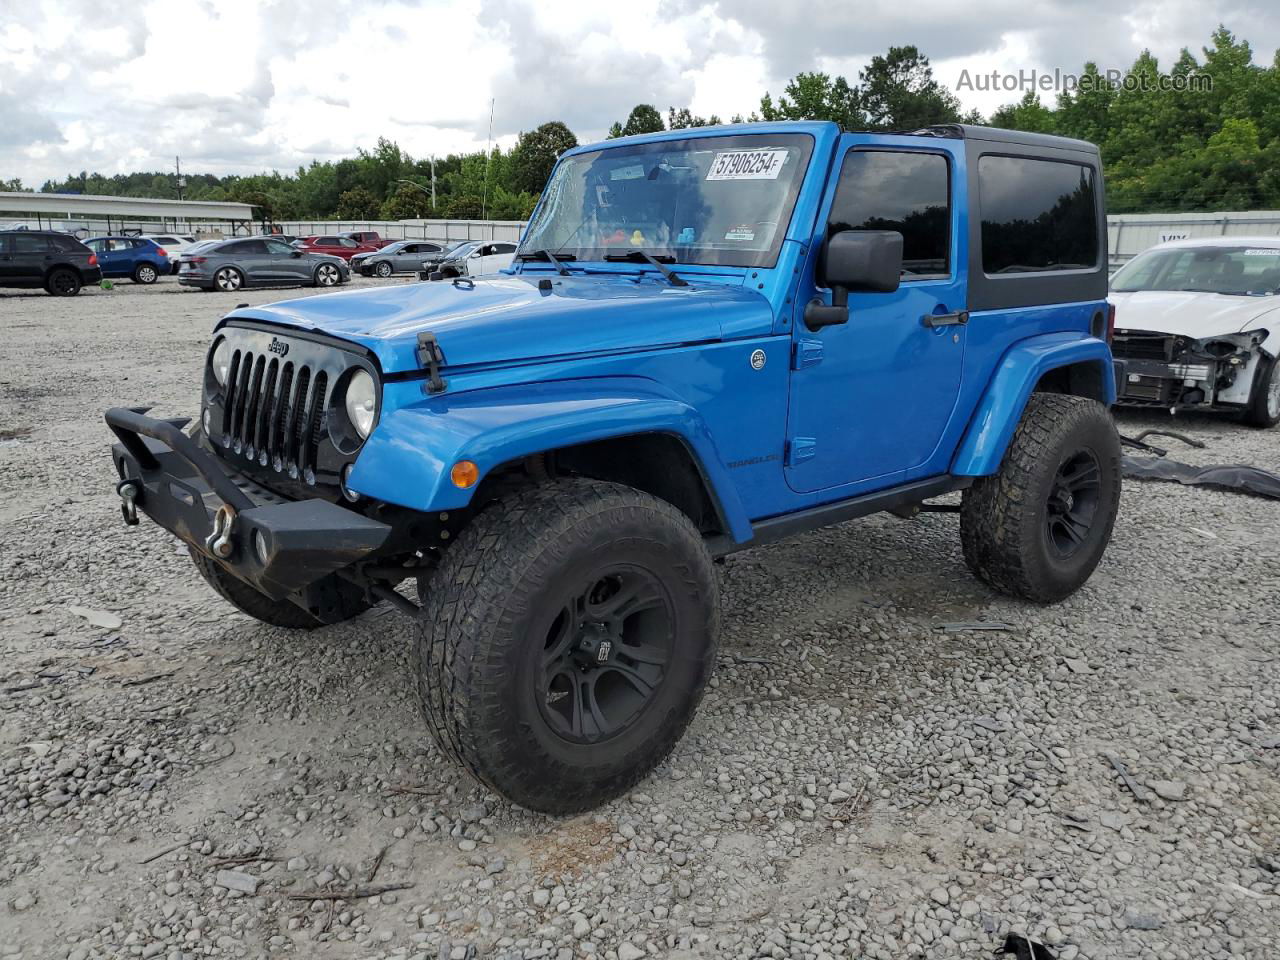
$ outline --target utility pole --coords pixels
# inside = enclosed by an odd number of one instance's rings
[[[494,98],[491,98],[491,103],[488,144],[486,151],[485,179],[482,194],[482,205],[481,220],[485,219],[485,215],[487,203],[487,191],[489,183],[489,175],[491,160],[493,132]]]
[[[436,188],[435,155],[433,154],[430,159],[431,168],[431,204],[433,216],[436,209]]]
[[[183,200],[183,191],[186,185],[186,180],[182,177],[180,167],[180,157],[175,156],[176,183],[179,203]]]

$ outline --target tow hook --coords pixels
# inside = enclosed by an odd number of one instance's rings
[[[125,523],[130,526],[138,525],[139,521],[137,513],[136,503],[141,493],[141,487],[136,480],[126,479],[117,484],[116,490],[122,501],[121,506],[122,515]]]
[[[219,507],[214,517],[213,530],[205,542],[205,546],[214,556],[224,559],[228,558],[233,551],[234,546],[231,536],[236,516],[235,510],[228,504],[224,504]]]

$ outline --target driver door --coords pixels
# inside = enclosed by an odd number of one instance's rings
[[[953,413],[960,387],[967,327],[958,323],[930,326],[924,318],[954,319],[966,306],[964,259],[967,248],[958,211],[964,208],[963,142],[938,138],[843,135],[843,156],[823,203],[824,238],[844,229],[893,230],[903,234],[903,273],[899,289],[891,293],[849,293],[848,322],[811,332],[801,320],[803,305],[815,298],[831,304],[831,291],[815,273],[820,245],[809,255],[797,298],[796,342],[789,402],[786,479],[796,492],[831,491],[834,498],[896,485],[931,458]]]

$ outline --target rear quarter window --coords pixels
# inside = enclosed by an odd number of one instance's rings
[[[981,216],[982,271],[991,276],[1096,268],[1099,256],[1095,171],[1088,165],[1064,161],[984,154],[979,160],[978,175]]]
[[[72,237],[52,237],[50,241],[55,251],[65,253],[86,253],[90,252],[81,242]]]

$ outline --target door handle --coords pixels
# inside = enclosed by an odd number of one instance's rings
[[[921,322],[925,327],[934,328],[957,325],[966,325],[969,321],[969,311],[962,310],[957,312],[935,315],[931,314],[922,316]]]

